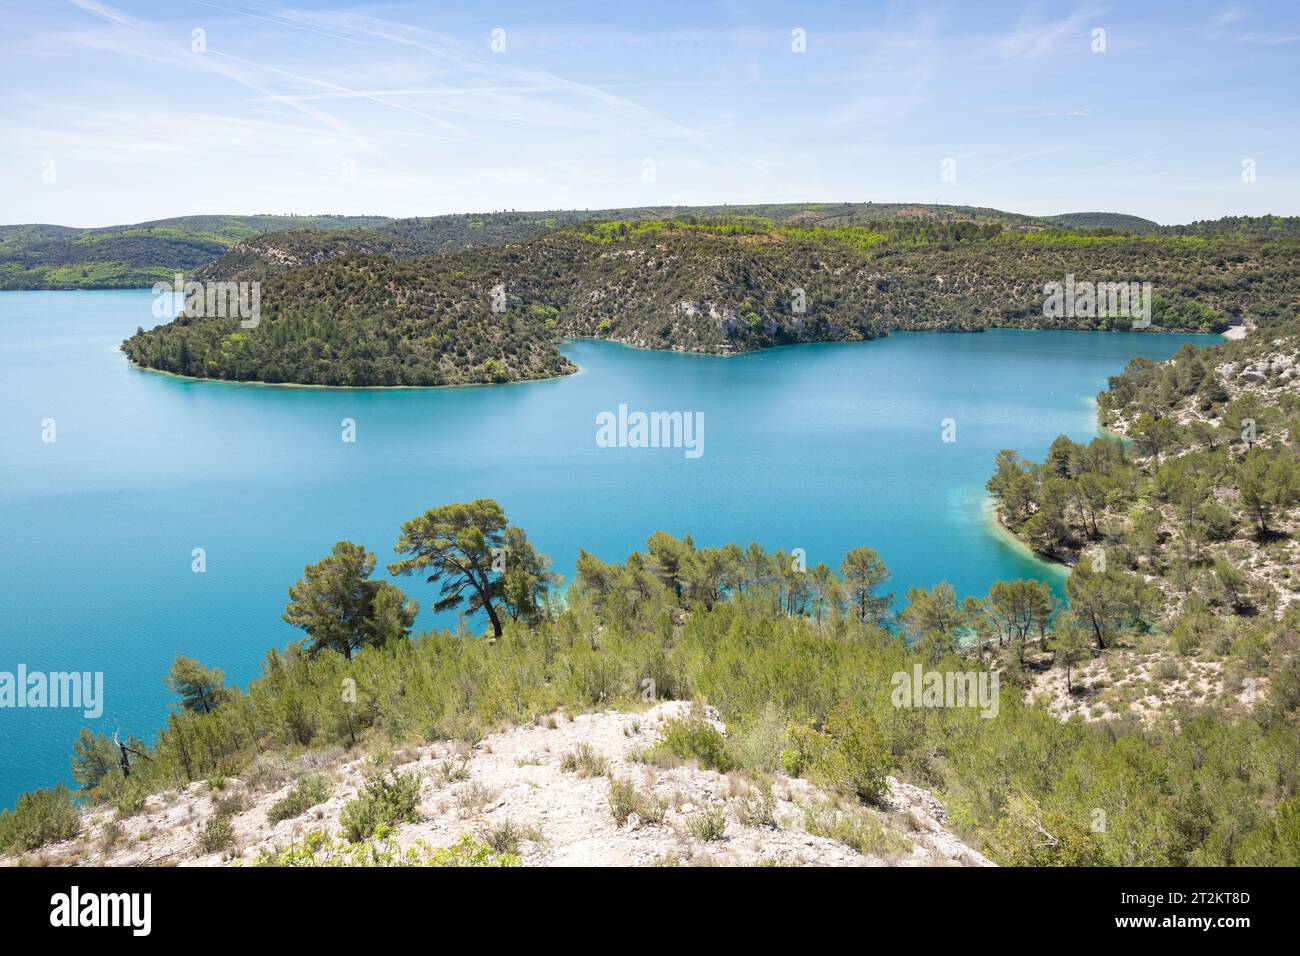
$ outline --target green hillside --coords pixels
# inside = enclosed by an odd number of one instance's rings
[[[170,279],[178,271],[187,272],[220,255],[238,242],[272,230],[300,229],[321,230],[374,226],[387,221],[382,217],[300,216],[267,216],[188,216],[129,225],[87,229],[42,225],[0,225],[0,289],[126,288],[148,286],[157,281]]]
[[[411,258],[528,240],[557,229],[598,222],[674,220],[702,222],[756,217],[784,227],[832,228],[880,222],[995,225],[1016,232],[1070,231],[1106,234],[1237,237],[1294,237],[1300,234],[1300,218],[1238,217],[1181,226],[1161,226],[1143,218],[1114,213],[1094,212],[1035,217],[990,208],[955,205],[865,202],[641,207],[593,210],[508,211],[394,219],[378,216],[193,216],[93,229],[45,225],[0,226],[0,289],[142,288],[181,272],[189,273],[230,252],[236,264],[222,263],[213,274],[254,266],[298,265],[355,252]]]
[[[233,319],[186,318],[132,337],[123,348],[140,365],[201,377],[348,385],[431,385],[537,377],[563,367],[535,350],[558,336],[607,338],[638,346],[726,354],[798,342],[864,340],[898,329],[972,331],[999,326],[1106,330],[1133,328],[1130,317],[1045,316],[1043,286],[1072,274],[1094,281],[1152,281],[1152,328],[1212,333],[1238,318],[1265,323],[1294,313],[1300,304],[1300,275],[1293,269],[1300,243],[1286,239],[1097,236],[1009,229],[998,223],[897,219],[847,226],[803,226],[748,214],[724,220],[671,219],[586,222],[521,242],[406,258],[373,231],[278,233],[244,245],[202,270],[206,279],[261,279],[262,325],[241,331]]]
[[[1044,222],[1056,227],[1067,230],[1108,230],[1138,235],[1151,233],[1161,230],[1159,224],[1140,217],[1124,214],[1101,212],[1079,212],[1043,217]]]

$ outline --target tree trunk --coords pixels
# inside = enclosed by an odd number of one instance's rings
[[[475,568],[472,564],[469,570],[465,572],[471,584],[478,593],[492,625],[494,639],[500,639],[503,633],[503,626],[490,597],[490,588],[486,572],[479,570],[477,576],[474,572]]]
[[[490,619],[493,629],[494,635],[494,639],[501,639],[503,632],[503,628],[499,617],[490,599],[485,598],[484,605]]]

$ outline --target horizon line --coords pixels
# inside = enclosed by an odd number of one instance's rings
[[[77,230],[104,230],[173,221],[178,219],[214,217],[245,218],[265,217],[290,218],[383,219],[393,222],[420,219],[483,215],[536,215],[547,213],[612,212],[622,210],[686,209],[704,209],[726,207],[788,206],[793,207],[838,206],[912,206],[935,209],[964,209],[981,210],[1038,220],[1081,215],[1106,215],[1125,216],[1158,226],[1168,228],[1200,222],[1215,222],[1226,218],[1277,219],[1294,218],[1298,216],[1270,212],[1261,214],[1228,213],[1212,219],[1195,219],[1184,222],[1167,223],[1134,214],[1101,209],[1042,214],[1024,213],[998,207],[963,203],[933,203],[909,201],[842,201],[777,202],[767,201],[690,204],[672,203],[591,207],[556,207],[532,209],[507,208],[488,210],[453,211],[396,216],[384,213],[292,212],[213,212],[184,213],[160,218],[86,226],[49,222],[24,222],[0,223],[0,228],[47,226]]]

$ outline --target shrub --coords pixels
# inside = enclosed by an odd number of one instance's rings
[[[629,778],[619,778],[610,776],[608,801],[611,813],[617,825],[624,826],[634,812],[643,823],[662,823],[666,809],[663,802],[652,794],[646,793],[638,789],[634,781]]]
[[[234,835],[233,827],[228,815],[216,814],[209,819],[201,832],[199,839],[199,844],[203,853],[211,853],[218,852],[227,848],[233,843]]]
[[[61,784],[51,789],[39,789],[25,793],[19,799],[13,810],[0,812],[0,851],[26,851],[36,849],[49,843],[71,839],[80,832],[81,824],[79,811],[68,789]]]
[[[560,764],[561,772],[573,772],[583,778],[597,776],[602,776],[606,773],[608,765],[607,759],[585,743],[578,743],[574,750],[563,755]]]
[[[1270,818],[1261,821],[1243,843],[1239,859],[1241,865],[1258,866],[1263,865],[1293,867],[1300,866],[1300,798],[1290,797],[1278,803]]]
[[[101,828],[100,843],[101,852],[107,853],[123,841],[126,835],[124,828],[116,821],[110,821]]]
[[[1009,799],[1004,816],[997,823],[985,844],[985,852],[1000,865],[1035,866],[1092,866],[1101,862],[1100,836],[1090,829],[1086,817],[1081,819],[1071,814],[1045,810],[1034,799],[1018,793]]]
[[[455,799],[461,818],[467,818],[480,814],[496,796],[496,791],[475,782],[462,789]]]
[[[1237,523],[1232,513],[1214,501],[1207,501],[1200,506],[1197,516],[1202,523],[1206,536],[1213,541],[1224,541],[1229,540],[1235,535]]]
[[[510,820],[506,820],[501,824],[487,831],[483,839],[493,851],[500,854],[518,855],[520,844],[524,842],[540,843],[542,839],[541,831],[534,827],[521,827]]]
[[[733,797],[733,805],[738,820],[742,826],[777,828],[771,791],[765,788],[751,787]]]
[[[219,816],[232,816],[246,809],[249,803],[247,794],[241,789],[223,795],[213,800],[214,813]]]
[[[805,752],[798,746],[798,742],[796,738],[796,746],[783,750],[780,757],[782,771],[787,775],[793,777],[801,777],[807,769]],[[799,732],[798,728],[791,727],[791,736],[797,737]]]
[[[1180,669],[1176,661],[1168,658],[1162,658],[1155,666],[1154,671],[1154,675],[1160,682],[1169,682],[1179,679],[1181,675]]]
[[[464,834],[454,845],[432,852],[427,859],[427,865],[437,867],[509,867],[519,865],[520,861],[516,854],[497,851],[488,844],[474,839],[470,834]]]
[[[298,817],[313,807],[325,802],[332,795],[333,786],[324,774],[309,774],[298,781],[289,793],[270,808],[267,814],[267,821],[273,824],[283,820]]]
[[[145,787],[128,780],[113,801],[117,820],[128,819],[144,811],[149,793]]]
[[[770,773],[782,769],[783,750],[787,743],[787,719],[773,702],[767,702],[758,716],[744,724],[735,734],[732,750],[739,765],[746,769]]]
[[[610,777],[610,813],[617,825],[623,826],[637,809],[637,785],[630,780]]]
[[[689,760],[694,760],[703,768],[726,773],[734,767],[734,761],[727,749],[727,739],[708,721],[697,716],[667,721],[661,738],[646,755],[648,763],[671,763]]]
[[[377,834],[380,827],[395,827],[401,823],[416,822],[419,818],[417,808],[421,787],[419,774],[395,773],[370,779],[361,795],[346,803],[340,818],[343,833],[350,842],[358,842]]]
[[[438,786],[443,786],[455,782],[467,780],[469,776],[468,760],[464,755],[456,754],[449,759],[444,760],[440,763],[436,773]]]
[[[906,837],[887,827],[866,809],[841,810],[830,804],[805,808],[805,830],[812,835],[827,838],[843,844],[862,854],[892,855],[910,852],[913,843]]]
[[[727,824],[727,817],[724,811],[709,809],[693,814],[688,818],[687,825],[690,832],[697,838],[705,842],[723,840]]]
[[[790,733],[796,744],[796,751],[782,756],[787,769],[798,769],[819,785],[855,796],[868,803],[879,802],[887,789],[886,771],[888,766],[889,754],[882,735],[873,718],[868,715],[855,713],[842,704],[830,715],[824,731],[802,726],[793,727]]]

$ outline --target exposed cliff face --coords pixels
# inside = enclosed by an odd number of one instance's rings
[[[992,865],[950,831],[943,806],[926,791],[892,779],[882,808],[867,808],[827,794],[804,781],[780,776],[766,781],[683,766],[651,767],[635,758],[656,740],[664,721],[687,714],[688,704],[667,701],[640,713],[607,712],[549,718],[487,737],[471,748],[439,744],[368,758],[339,751],[310,753],[293,762],[256,765],[240,779],[226,779],[219,792],[202,783],[150,797],[141,813],[117,822],[107,809],[87,814],[80,839],[46,847],[26,860],[57,865],[247,865],[301,841],[312,831],[336,833],[344,808],[376,773],[389,769],[420,776],[419,821],[403,824],[390,842],[400,849],[450,847],[466,836],[489,845],[507,844],[523,865],[629,866],[663,864],[708,865]],[[267,815],[309,773],[329,779],[329,797],[297,816],[273,822]],[[202,838],[210,820],[224,813],[232,826],[230,846],[207,853]],[[622,821],[616,818],[610,778],[632,785]],[[572,758],[581,748],[585,752],[580,765]]]

